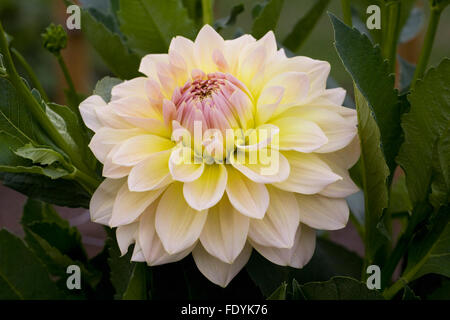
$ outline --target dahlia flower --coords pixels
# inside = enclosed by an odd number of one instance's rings
[[[347,171],[359,158],[355,111],[342,106],[346,91],[340,88],[326,89],[326,82],[330,69],[329,63],[300,56],[288,58],[282,48],[278,50],[274,35],[271,31],[258,41],[248,34],[233,40],[225,40],[211,27],[207,25],[202,28],[194,42],[183,37],[176,37],[171,41],[168,54],[149,54],[142,59],[139,70],[144,75],[112,87],[111,101],[107,103],[98,95],[91,96],[81,103],[80,110],[85,124],[95,132],[89,147],[103,166],[104,180],[95,192],[90,203],[91,218],[95,222],[116,228],[117,241],[123,255],[131,243],[135,244],[131,260],[143,261],[152,266],[178,261],[191,253],[199,270],[213,283],[225,287],[246,264],[253,249],[275,264],[300,268],[309,261],[315,250],[315,229],[332,230],[344,228],[350,214],[345,198],[358,190]]]

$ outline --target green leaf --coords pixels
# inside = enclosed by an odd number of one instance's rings
[[[22,221],[23,226],[27,228],[48,242],[52,246],[59,250],[61,253],[66,255],[75,260],[83,261],[83,262],[87,261],[87,256],[81,241],[81,235],[76,227],[70,227],[68,222],[59,217],[58,213],[47,204],[36,202],[32,200],[32,204],[24,207],[24,217]],[[43,217],[40,219],[35,219],[39,216]],[[32,215],[32,217],[28,217],[28,215]]]
[[[236,22],[237,18],[244,10],[244,6],[243,4],[239,4],[232,7],[231,11],[229,16],[219,19],[214,23],[214,28],[218,31],[216,32],[220,32],[223,28],[233,26]]]
[[[409,286],[405,286],[403,292],[402,300],[421,300],[420,297],[416,296],[415,294]]]
[[[23,144],[37,140],[37,136],[41,135],[38,124],[33,120],[32,116],[22,98],[18,95],[16,90],[10,82],[4,78],[0,78],[0,131],[3,131],[19,139]]]
[[[389,206],[388,210],[391,214],[394,213],[410,212],[413,208],[411,201],[409,197],[408,192],[406,185],[406,180],[404,175],[400,175],[397,179],[391,186]]]
[[[98,95],[102,97],[104,101],[108,103],[111,99],[111,91],[113,87],[121,83],[122,81],[121,79],[109,77],[107,76],[98,81],[95,87],[93,94]]]
[[[97,20],[86,10],[82,10],[81,15],[83,30],[86,37],[91,44],[98,53],[105,63],[114,74],[120,78],[125,79],[130,79],[139,76],[138,70],[140,61],[139,57],[127,48],[118,34],[114,33],[103,24]]]
[[[331,0],[318,0],[310,9],[295,25],[283,42],[283,45],[287,48],[292,51],[297,51],[307,39],[311,33],[317,23]]]
[[[31,155],[22,156],[21,152],[28,147],[22,145],[22,143],[18,138],[0,130],[0,172],[21,173],[32,173],[46,176],[52,179],[56,179],[70,174],[69,170],[59,164],[53,163],[49,165],[45,164],[41,165],[35,165],[33,161],[29,158]],[[52,153],[58,154],[51,149],[47,149],[42,146],[41,150],[47,150]],[[46,160],[50,162],[50,159]]]
[[[381,300],[383,299],[381,295],[378,291],[368,289],[365,283],[363,283],[355,279],[347,277],[335,277],[325,282],[313,282],[307,283],[301,286],[301,290],[306,300]]]
[[[251,34],[258,39],[264,36],[268,31],[274,31],[277,25],[280,15],[283,6],[284,0],[266,0],[263,4],[259,6],[258,13],[253,22]]]
[[[388,65],[382,57],[379,47],[373,47],[367,36],[362,34],[357,29],[352,29],[338,19],[334,15],[330,14],[335,33],[335,47],[346,69],[353,79],[358,89],[366,100],[368,105],[379,128],[381,145],[386,162],[392,175],[396,166],[395,159],[403,139],[403,135],[400,125],[400,118],[403,111],[402,105],[394,88],[394,77],[390,74]]]
[[[73,180],[65,180],[61,179],[53,180],[50,178],[39,174],[31,173],[14,173],[0,172],[0,180],[2,180],[4,186],[6,186],[24,194],[31,198],[32,198],[57,205],[71,207],[81,207],[88,208],[91,196],[87,193],[83,187]]]
[[[440,286],[434,291],[430,294],[426,296],[427,300],[450,300],[450,279],[446,278],[441,280],[443,281],[442,282]]]
[[[358,120],[358,134],[360,139],[361,155],[360,159],[361,163],[361,167],[362,186],[364,194],[365,214],[365,238],[366,258],[371,265],[376,253],[386,239],[384,237],[378,226],[382,218],[385,209],[388,205],[388,191],[386,183],[389,174],[389,170],[386,164],[380,148],[380,133],[375,121],[371,115],[367,102],[358,89],[355,89],[355,96]]]
[[[445,59],[440,63],[438,67],[427,72],[423,80],[417,81],[414,91],[408,96],[411,107],[409,112],[402,117],[402,127],[405,133],[405,141],[400,150],[397,160],[405,172],[408,191],[413,205],[427,201],[433,170],[433,150],[440,137],[443,136],[449,125],[450,121],[450,92],[447,87],[450,82],[450,59]]]
[[[437,209],[442,206],[448,204],[450,201],[450,135],[450,126],[448,126],[446,130],[436,143],[436,147],[433,153],[433,167],[431,189],[431,193],[429,200],[433,207]]]
[[[108,248],[108,252],[109,256],[108,260],[108,264],[111,270],[110,277],[111,282],[116,292],[114,296],[115,299],[122,299],[124,293],[128,287],[129,281],[133,271],[135,263],[131,261],[132,254],[133,250],[133,246],[130,247],[126,255],[122,256],[118,246],[117,241],[115,235],[115,231],[111,230],[108,230],[108,236],[106,244]]]
[[[128,285],[123,295],[122,300],[146,300],[148,295],[147,290],[147,265],[144,263],[135,263],[134,267],[129,280]]]
[[[299,283],[298,283],[296,279],[293,279],[292,284],[292,300],[305,300],[305,298],[302,291],[301,292],[301,287]]]
[[[408,252],[408,258],[407,267],[403,273],[402,278],[406,283],[429,273],[435,273],[450,277],[450,217],[449,213],[450,208],[447,206],[440,209],[438,213],[433,216],[424,230],[417,232],[415,236]]]
[[[81,129],[82,127],[77,116],[67,107],[53,103],[45,104],[46,112],[47,116],[53,124],[56,129],[65,140],[72,148],[73,150],[77,150],[81,155],[86,156],[90,155],[88,151],[87,144],[86,136]]]
[[[120,9],[118,13],[121,31],[127,38],[127,44],[134,50],[142,56],[151,53],[163,53],[167,52],[171,39],[176,36],[184,36],[191,39],[195,37],[196,31],[194,23],[188,16],[186,9],[181,5],[181,1],[175,0],[120,0]]]
[[[267,299],[268,300],[286,300],[287,283],[285,282],[283,282],[280,286],[280,287],[275,290]]]
[[[49,205],[35,200],[28,199],[25,205],[21,223],[25,232],[25,241],[50,272],[53,275],[63,278],[67,278],[66,270],[69,265],[78,265],[81,269],[83,279],[87,280],[91,286],[95,286],[100,278],[98,273],[94,273],[85,266],[86,256],[80,240],[80,236],[76,228],[71,228],[68,222],[60,217],[56,211]],[[43,224],[55,226],[65,235],[57,238],[57,244],[54,243],[54,238],[45,233],[40,232],[40,234],[33,231],[38,224]],[[75,246],[79,246],[78,248],[67,250],[72,244],[61,246],[62,242],[74,241],[72,239],[76,240]],[[62,247],[65,251],[60,251]]]
[[[334,276],[343,275],[354,277],[360,277],[362,266],[362,259],[354,253],[349,251],[341,246],[324,239],[318,238],[314,255],[309,263],[301,269],[280,266],[272,263],[254,251],[246,267],[248,272],[253,281],[261,290],[264,296],[268,296],[275,291],[282,282],[291,283],[294,278],[301,283],[305,283],[309,281],[324,281],[329,279]]]
[[[0,230],[0,299],[38,299],[42,300],[49,299],[61,299],[62,295],[57,288],[56,284],[52,282],[47,271],[38,259],[34,255],[24,244],[21,240],[5,230]]]

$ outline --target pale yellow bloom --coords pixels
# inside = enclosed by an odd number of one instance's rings
[[[355,111],[342,106],[345,95],[343,88],[326,89],[326,82],[330,69],[329,63],[299,56],[288,59],[283,50],[278,50],[273,33],[269,32],[260,41],[247,34],[233,40],[225,40],[209,26],[202,28],[194,42],[182,37],[172,39],[168,54],[151,54],[144,57],[139,70],[144,76],[121,83],[112,89],[112,99],[108,104],[96,95],[87,98],[79,107],[87,126],[95,132],[89,147],[103,166],[103,174],[106,178],[93,195],[90,206],[92,220],[117,229],[117,238],[122,254],[135,242],[132,261],[144,261],[153,266],[177,261],[192,253],[199,270],[211,281],[225,287],[247,262],[253,248],[275,264],[301,268],[311,259],[315,248],[315,229],[332,230],[343,228],[348,221],[349,211],[344,198],[358,190],[349,176],[348,170],[359,158]],[[196,122],[202,125],[200,133],[207,136],[200,143],[189,141],[173,133],[182,132],[194,135]],[[251,157],[266,151],[276,162],[276,170],[268,170],[271,164],[260,159],[251,163]],[[225,138],[230,129],[238,135],[229,145]],[[255,141],[249,138],[252,132],[258,132]],[[262,129],[269,131],[268,136],[261,135]],[[211,135],[207,137],[208,129],[216,129]]]

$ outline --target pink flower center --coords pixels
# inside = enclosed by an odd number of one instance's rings
[[[202,131],[213,128],[221,130],[240,128],[245,126],[244,122],[253,117],[252,110],[252,100],[251,95],[243,83],[231,75],[218,72],[205,75],[201,70],[194,70],[191,75],[191,80],[187,81],[185,85],[176,89],[172,97],[172,101],[176,109],[176,120],[184,127],[192,132],[195,120],[201,122],[202,126]]]

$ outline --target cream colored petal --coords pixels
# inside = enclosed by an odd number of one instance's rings
[[[213,59],[213,54],[215,50],[222,52],[224,45],[224,40],[212,27],[208,25],[204,25],[198,34],[195,40],[194,45],[194,55],[196,60],[196,64],[199,68],[201,70],[206,73],[217,71],[216,66]]]
[[[356,123],[341,116],[338,112],[332,111],[326,108],[314,107],[309,108],[305,107],[303,108],[299,108],[295,118],[289,118],[297,123],[297,119],[301,119],[313,122],[318,125],[329,141],[323,145],[313,151],[315,152],[320,153],[327,153],[336,151],[345,147],[352,141],[357,134],[357,130]]]
[[[135,242],[136,234],[136,233],[138,229],[138,222],[137,222],[117,227],[116,232],[116,237],[119,248],[122,256],[126,254],[128,252],[128,248],[131,244]]]
[[[148,135],[139,135],[125,141],[117,150],[112,157],[112,161],[117,164],[126,166],[130,166],[134,165],[147,158],[151,155],[158,152],[168,150],[172,148],[174,144],[171,140],[159,136],[147,134]]]
[[[272,149],[261,149],[257,151],[245,152],[241,159],[239,154],[231,156],[227,159],[232,165],[236,169],[238,170],[251,180],[258,183],[272,183],[284,181],[289,175],[290,170],[289,163],[285,157],[279,151]]]
[[[263,219],[253,219],[250,221],[249,238],[254,242],[264,246],[268,246],[280,248],[289,248],[293,246],[296,232],[300,221],[298,204],[293,193],[284,191],[270,186],[268,186],[270,201],[268,209]]]
[[[175,36],[171,41],[169,48],[169,53],[173,51],[183,56],[184,61],[185,61],[188,72],[193,69],[197,68],[194,56],[194,44],[191,40],[181,36]]]
[[[268,86],[264,88],[258,99],[257,103],[256,122],[257,125],[261,125],[271,118],[275,111],[278,107],[282,99],[284,94],[285,88],[281,86]]]
[[[176,254],[171,255],[165,251],[163,246],[156,232],[155,225],[155,220],[157,205],[156,201],[147,208],[141,216],[139,222],[139,241],[145,260],[149,266],[154,266],[178,261],[182,259],[192,251],[193,247],[187,249]]]
[[[326,83],[330,70],[330,64],[325,61],[316,60],[302,56],[297,56],[285,59],[279,59],[273,63],[268,64],[268,67],[266,73],[266,79],[272,79],[277,75],[286,72],[303,72],[307,74],[310,81],[310,88],[308,98],[309,99],[322,95],[326,87]]]
[[[280,183],[274,183],[273,185],[283,190],[305,194],[313,194],[319,192],[332,183],[342,179],[341,177],[332,171],[332,170],[318,155],[301,153],[293,151],[283,153],[288,160],[291,168],[289,177],[284,181]]]
[[[157,105],[152,105],[148,99],[134,96],[123,98],[111,102],[110,106],[117,115],[127,122],[133,125],[146,130],[148,132],[167,137],[170,136],[169,129],[164,122],[161,106]]]
[[[111,101],[112,101],[127,97],[134,97],[132,96],[139,97],[145,99],[147,98],[147,94],[145,88],[146,83],[148,80],[148,78],[143,77],[140,77],[129,80],[127,80],[113,87],[111,91]]]
[[[252,249],[250,245],[247,244],[232,264],[225,263],[222,261],[212,256],[205,250],[201,244],[198,244],[192,252],[195,263],[202,274],[209,280],[217,285],[225,288],[246,264],[250,258]]]
[[[149,118],[158,120],[162,120],[162,110],[152,105],[146,97],[136,96],[128,96],[112,102],[111,101],[110,105],[114,110],[114,112],[123,117],[133,118]]]
[[[186,182],[190,182],[198,179],[202,174],[204,170],[205,165],[203,161],[200,163],[194,163],[194,152],[191,148],[185,147],[178,147],[173,150],[169,160],[169,169],[173,179],[179,181]]]
[[[233,263],[243,249],[246,242],[249,225],[249,218],[241,214],[235,209],[231,205],[227,197],[223,197],[221,201],[215,206],[209,209],[206,223],[200,236],[201,243],[208,253],[227,263]]]
[[[359,137],[356,135],[354,139],[345,147],[339,150],[332,153],[322,154],[319,156],[323,159],[328,163],[331,163],[342,168],[349,169],[355,165],[358,160],[360,156],[360,146]]]
[[[199,211],[207,209],[217,204],[222,197],[227,183],[227,172],[225,166],[222,164],[213,164],[211,165],[206,165],[202,174],[198,179],[191,182],[184,183],[183,190],[184,198],[191,207]]]
[[[314,254],[316,242],[316,234],[314,229],[310,228],[306,225],[300,223],[295,236],[294,245],[290,248],[279,248],[263,246],[256,243],[251,242],[252,246],[262,255],[271,262],[283,266],[288,266],[296,268],[301,268],[308,263]]]
[[[303,72],[291,72],[293,71],[283,73],[277,76],[267,83],[268,88],[275,86],[284,88],[284,93],[279,105],[274,114],[280,114],[288,108],[299,103],[307,97],[309,90],[310,85],[308,75]]]
[[[289,117],[284,117],[273,120],[270,120],[270,123],[280,128],[279,137],[279,148],[282,150],[296,150],[296,151],[308,153],[316,150],[328,143],[328,138],[320,127],[316,123],[299,118]]]
[[[90,205],[89,205],[91,220],[94,222],[106,225],[108,225],[112,215],[113,207],[115,199],[120,188],[124,185],[126,185],[126,179],[111,179],[107,178],[101,183],[94,193],[90,201]]]
[[[329,165],[333,172],[337,174],[342,177],[342,180],[339,180],[327,186],[322,190],[318,193],[326,197],[339,198],[344,198],[359,191],[359,189],[356,185],[352,180],[349,174],[348,169],[341,167],[337,161],[335,162],[331,161],[326,157],[330,154],[321,155],[321,159],[322,159]]]
[[[116,179],[126,177],[130,173],[131,169],[131,167],[118,165],[112,162],[112,155],[114,155],[116,151],[120,148],[120,144],[116,144],[111,150],[107,156],[103,164],[103,167],[102,174],[104,177]]]
[[[132,168],[128,178],[128,182],[129,190],[132,191],[139,192],[157,189],[163,187],[172,182],[168,164],[171,150],[158,152],[153,154]]]
[[[103,125],[100,120],[99,120],[95,111],[99,107],[106,106],[106,102],[98,95],[92,95],[80,103],[79,110],[81,115],[84,122],[87,127],[95,132],[100,129]]]
[[[244,48],[249,45],[257,41],[250,35],[246,34],[232,40],[225,40],[224,47],[224,56],[229,68],[228,72],[232,74],[236,74],[239,66],[239,56],[241,52],[243,52]]]
[[[143,134],[145,132],[142,130],[137,128],[131,129],[117,129],[106,127],[101,127],[95,134],[89,144],[90,149],[98,160],[103,163],[105,162],[107,156],[114,146],[123,142],[126,140],[135,136]]]
[[[170,254],[175,254],[185,250],[193,245],[198,239],[201,233],[207,217],[207,211],[197,211],[190,207],[184,200],[182,192],[182,183],[173,183],[164,193],[160,200],[157,208],[155,224],[157,233],[166,251]]]
[[[109,103],[109,105],[96,108],[95,111],[96,115],[100,122],[103,126],[107,126],[112,128],[121,129],[127,129],[136,128],[132,124],[128,122],[120,116],[119,115],[115,113],[114,109]]]
[[[296,196],[300,212],[300,221],[303,223],[308,225],[313,228],[321,230],[336,230],[344,228],[348,222],[349,214],[349,209],[345,199],[328,198],[320,195],[311,195],[309,196],[296,194]]]
[[[110,227],[115,227],[121,225],[128,224],[134,222],[147,207],[161,195],[165,188],[158,189],[145,192],[131,192],[128,188],[128,184],[124,184],[121,188],[118,193],[114,205],[113,210],[112,217],[109,223]]]
[[[228,176],[226,190],[228,197],[233,206],[241,213],[251,218],[262,219],[266,212],[269,205],[269,194],[266,187],[263,183],[256,183],[249,179],[238,171],[230,167],[227,168]]]
[[[139,69],[139,73],[140,72],[144,74],[149,78],[156,81],[159,79],[158,74],[158,64],[163,64],[168,65],[169,61],[169,59],[168,54],[148,54],[142,58]]]
[[[326,89],[324,93],[323,92],[322,97],[332,102],[332,103],[340,106],[344,104],[343,103],[345,99],[346,94],[346,90],[342,88],[334,88],[330,89]]]
[[[132,262],[144,262],[145,260],[145,258],[143,253],[142,248],[140,244],[139,239],[136,239],[134,248],[131,259]]]

